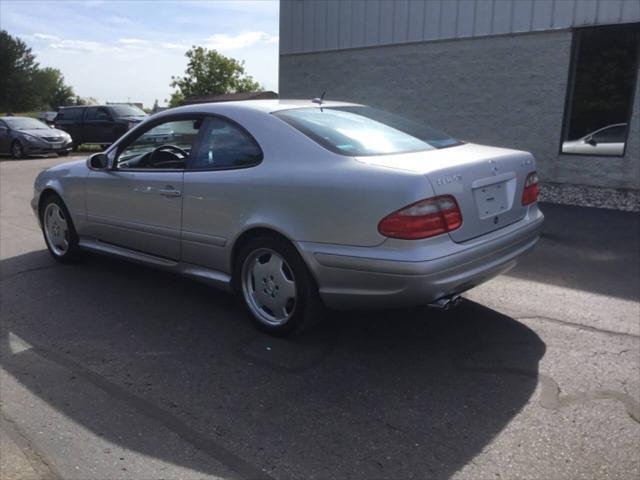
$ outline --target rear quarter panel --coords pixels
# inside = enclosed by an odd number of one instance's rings
[[[224,271],[230,271],[230,255],[234,242],[244,232],[255,227],[266,227],[279,232],[293,241],[358,246],[371,246],[380,244],[386,239],[377,232],[377,225],[384,216],[408,204],[432,195],[433,191],[427,179],[422,175],[411,172],[364,164],[352,158],[331,153],[279,119],[263,115],[228,115],[246,128],[256,139],[264,152],[264,160],[257,166],[244,169],[185,173],[183,215],[183,259],[188,262],[203,264]]]

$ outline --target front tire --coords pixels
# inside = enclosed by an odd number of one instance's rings
[[[21,143],[17,140],[12,143],[11,148],[11,152],[13,157],[17,159],[21,159],[24,158],[24,149]]]
[[[319,299],[318,289],[303,260],[295,248],[286,240],[269,236],[261,236],[250,240],[240,248],[235,264],[234,275],[235,288],[250,316],[258,328],[270,334],[282,336],[301,328],[302,324],[308,324],[312,318],[322,311],[322,305]]]
[[[79,258],[80,250],[78,243],[78,237],[70,215],[66,207],[60,197],[55,194],[49,194],[45,199],[41,208],[41,221],[45,242],[49,251],[55,260],[65,263],[76,261]]]

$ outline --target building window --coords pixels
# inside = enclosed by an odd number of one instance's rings
[[[638,65],[640,34],[640,24],[601,27],[580,29],[574,32],[574,45],[565,112],[561,152],[567,154],[611,156],[620,156],[624,154],[629,129]]]

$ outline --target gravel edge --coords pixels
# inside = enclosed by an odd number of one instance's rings
[[[640,212],[640,190],[632,190],[608,188],[582,186],[566,184],[559,184],[544,182],[540,183],[539,201],[551,203],[582,206],[636,212]]]

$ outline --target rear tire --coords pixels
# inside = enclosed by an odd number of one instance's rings
[[[40,211],[40,218],[45,241],[48,249],[54,259],[63,263],[67,263],[77,261],[80,256],[80,248],[78,242],[78,237],[73,222],[69,213],[61,198],[57,194],[49,193],[43,202]]]
[[[24,149],[21,143],[17,140],[16,140],[12,143],[11,148],[11,152],[13,157],[17,159],[21,159],[24,158]]]
[[[250,240],[242,246],[236,258],[233,277],[235,290],[253,321],[259,329],[272,335],[283,336],[305,327],[309,327],[322,314],[323,306],[319,296],[317,286],[306,265],[294,246],[285,240],[274,236],[260,236]]]

